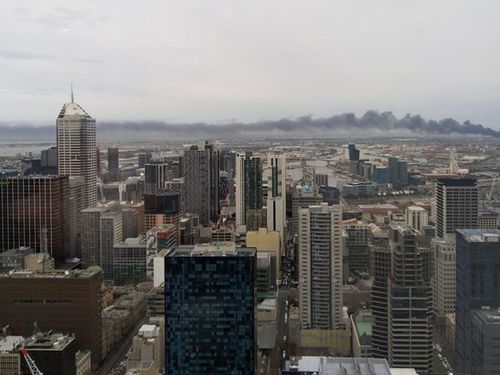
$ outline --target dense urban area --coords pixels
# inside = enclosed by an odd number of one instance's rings
[[[168,140],[113,142],[96,139],[96,120],[71,98],[57,115],[53,143],[1,142],[0,148],[0,374],[122,375],[188,374],[329,375],[494,374],[500,372],[500,235],[500,180],[500,141],[493,137],[454,137],[265,139]]]

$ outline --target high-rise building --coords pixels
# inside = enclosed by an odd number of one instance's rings
[[[3,251],[24,246],[31,247],[37,251],[46,251],[59,262],[69,255],[69,189],[67,177],[51,176],[31,176],[29,177],[10,177],[0,184],[0,250]]]
[[[0,305],[0,322],[2,326],[8,324],[14,335],[32,336],[35,321],[41,330],[45,331],[50,329],[56,331],[74,333],[76,346],[81,350],[91,350],[92,356],[92,365],[97,366],[101,361],[102,352],[101,347],[102,343],[101,306],[101,287],[103,276],[100,267],[94,267],[84,270],[39,272],[29,271],[17,271],[0,275]]]
[[[119,149],[117,148],[108,148],[107,153],[108,172],[115,172],[119,170]]]
[[[145,166],[152,158],[152,153],[150,152],[142,152],[138,154],[138,167],[141,168],[145,168]]]
[[[155,194],[163,191],[165,187],[165,182],[169,180],[171,176],[168,162],[162,159],[149,161],[145,166],[145,194]]]
[[[267,167],[269,170],[267,204],[267,227],[268,231],[272,231],[280,233],[282,246],[286,240],[286,187],[286,157],[281,155],[279,156],[272,155],[267,157]]]
[[[168,250],[178,245],[178,231],[174,224],[163,224],[154,227],[146,232],[146,272],[148,280],[153,280],[154,276],[154,259],[161,250]]]
[[[406,208],[405,213],[405,221],[407,225],[423,233],[423,228],[429,224],[428,214],[424,207],[417,206],[413,205]]]
[[[329,176],[326,174],[315,174],[315,185],[318,186],[328,186],[328,184]]]
[[[444,317],[448,314],[455,313],[456,281],[456,262],[455,239],[450,237],[442,238],[436,237],[431,240],[431,246],[433,250],[434,256],[433,293],[434,299],[434,309],[436,317]]]
[[[356,150],[355,144],[350,144],[348,145],[349,161],[359,161],[360,157],[360,152],[357,148]]]
[[[293,191],[291,200],[292,216],[292,228],[293,234],[299,234],[299,209],[308,207],[312,205],[317,205],[322,202],[322,198],[319,194],[317,188],[308,186],[297,186]]]
[[[138,236],[138,238],[129,238],[122,242],[115,243],[113,246],[113,251],[112,255],[113,259],[112,266],[112,272],[113,280],[116,285],[120,285],[131,284],[135,285],[139,283],[147,281],[146,264],[146,240]]]
[[[181,214],[180,207],[180,193],[162,193],[160,194],[145,194],[145,231],[148,231],[157,225],[172,224],[175,226],[176,234],[176,240],[179,245],[180,241],[180,234],[181,230],[180,225]]]
[[[51,147],[41,151],[41,162],[42,174],[47,175],[58,175],[58,152],[57,147]]]
[[[70,103],[64,104],[57,118],[57,137],[58,159],[58,167],[59,175],[64,176],[82,176],[84,179],[84,207],[94,207],[97,203],[97,189],[96,180],[97,176],[96,147],[96,121],[78,104],[74,102],[72,93]]]
[[[113,244],[123,241],[122,214],[118,207],[110,207],[95,207],[82,210],[81,221],[82,227],[81,231],[82,241],[82,261],[86,267],[90,266],[97,265],[102,267],[105,279],[113,279]]]
[[[436,182],[435,189],[435,216],[437,231],[437,235],[441,238],[448,234],[452,234],[458,229],[473,229],[478,227],[478,192],[477,181],[472,178],[448,178],[444,179],[440,179]]]
[[[344,228],[347,236],[345,245],[347,258],[348,269],[349,273],[358,272],[368,272],[370,269],[370,254],[369,250],[370,240],[370,231],[368,225],[358,221],[352,221],[344,223]]]
[[[500,306],[500,290],[499,286],[500,276],[500,230],[468,229],[459,229],[456,233],[456,339],[455,343],[456,353],[456,368],[465,373],[471,373],[472,351],[472,331],[471,333],[473,311],[485,306],[496,307]]]
[[[497,361],[500,356],[500,347],[497,345],[500,340],[500,310],[497,308],[484,307],[480,310],[475,310],[471,312],[472,319],[471,326],[471,358],[470,375],[476,375],[495,374],[500,372],[500,363]]]
[[[312,206],[299,210],[299,293],[300,325],[302,329],[319,329],[332,330],[343,327],[343,301],[342,297],[343,275],[343,259],[344,239],[341,226],[342,222],[342,210],[339,205],[331,206],[323,202],[320,206]]]
[[[373,356],[377,358],[388,358],[388,279],[391,273],[391,252],[389,244],[389,237],[387,231],[383,231],[375,227],[371,235],[371,254],[373,281],[371,292],[371,310],[374,320],[372,330],[372,348]]]
[[[392,226],[389,232],[392,259],[391,264],[391,271],[388,281],[388,359],[391,367],[414,368],[421,374],[431,374],[433,367],[433,303],[431,279],[432,275],[432,251],[427,239],[410,227]]]
[[[323,185],[319,185],[318,188],[319,193],[322,197],[323,202],[327,202],[330,205],[339,204],[340,200],[340,191],[338,188],[331,186]]]
[[[257,215],[262,210],[263,206],[262,181],[263,174],[262,165],[262,160],[260,156],[253,156],[251,152],[236,155],[236,175],[235,179],[236,187],[236,225],[247,225],[247,215],[252,214]],[[246,228],[249,230],[256,230],[259,228]],[[276,185],[276,192],[278,188]]]
[[[388,160],[388,173],[389,181],[393,186],[398,188],[404,186],[408,185],[408,166],[406,161],[402,161],[395,157],[390,157]]]
[[[170,251],[165,258],[165,320],[166,344],[165,366],[167,374],[254,374],[256,370],[256,328],[255,324],[256,250],[249,248],[237,248],[232,244],[225,246],[179,246]]]
[[[218,218],[219,214],[218,186],[219,182],[219,156],[213,145],[206,142],[202,149],[197,146],[192,146],[185,151],[183,161],[183,168],[185,180],[185,188],[186,212],[199,215],[200,223],[206,226],[210,221],[216,222]]]

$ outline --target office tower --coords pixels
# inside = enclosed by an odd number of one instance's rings
[[[408,185],[408,167],[406,161],[402,161],[395,157],[389,157],[388,160],[388,173],[389,181],[394,187],[399,188]]]
[[[370,240],[370,231],[368,225],[360,221],[352,221],[350,222],[344,223],[344,228],[347,236],[345,245],[348,264],[348,274],[352,274],[354,272],[369,272],[370,268],[370,254],[369,250]]]
[[[145,165],[150,162],[150,161],[152,158],[152,153],[150,152],[142,152],[138,154],[138,167],[141,168],[145,168]]]
[[[178,193],[179,195],[180,201],[179,205],[181,214],[185,212],[185,181],[183,177],[179,178],[175,178],[171,180],[165,182],[164,187],[165,185],[165,192],[168,193]]]
[[[388,359],[391,367],[409,367],[414,368],[421,374],[431,374],[433,367],[433,302],[431,281],[432,273],[432,252],[427,239],[410,227],[392,226],[389,231],[391,253],[392,257],[391,271],[388,281]]]
[[[308,207],[312,205],[317,205],[321,203],[322,199],[318,192],[317,188],[308,186],[297,186],[293,191],[291,200],[292,218],[292,228],[293,234],[299,234],[299,209]]]
[[[305,186],[316,186],[315,181],[315,167],[303,166],[302,171],[303,175],[301,181],[302,185]]]
[[[119,170],[119,149],[117,148],[108,148],[107,153],[108,172],[114,172]]]
[[[478,227],[478,192],[477,181],[472,178],[447,178],[445,179],[440,179],[436,182],[435,189],[435,203],[437,235],[441,238],[448,234],[453,234],[456,229],[472,229]]]
[[[328,186],[328,182],[329,176],[326,174],[316,174],[315,177],[315,185],[318,186]]]
[[[158,160],[150,160],[145,166],[145,194],[154,194],[163,191],[165,182],[170,179],[169,163],[161,159]]]
[[[406,208],[405,213],[405,223],[416,230],[423,233],[423,228],[429,224],[428,215],[427,211],[422,207],[413,205]]]
[[[342,210],[340,205],[328,206],[325,202],[318,206],[312,206],[299,210],[299,301],[299,309],[300,325],[302,329],[318,329],[333,330],[342,327],[342,322],[343,301],[342,297],[343,275],[342,264],[343,258],[344,240],[341,228]]]
[[[57,133],[58,165],[59,175],[64,176],[80,176],[84,178],[84,207],[94,207],[97,203],[97,191],[96,180],[97,176],[96,147],[96,121],[78,104],[74,102],[72,93],[70,103],[64,104],[57,118]]]
[[[285,243],[287,234],[286,233],[286,173],[286,157],[281,155],[280,156],[270,155],[267,159],[267,167],[269,170],[268,184],[267,201],[267,227],[268,231],[280,232],[282,246]]]
[[[104,272],[105,279],[113,279],[113,244],[123,241],[122,215],[118,207],[114,206],[110,207],[97,207],[84,209],[81,213],[81,223],[82,227],[81,232],[82,262],[86,267],[96,265],[101,266]]]
[[[146,239],[146,272],[148,280],[153,280],[154,274],[154,259],[161,250],[169,250],[175,246],[179,245],[177,236],[178,234],[177,228],[172,224],[161,224],[163,225],[158,225],[147,231],[145,241]]]
[[[41,164],[42,174],[47,175],[58,175],[58,151],[57,147],[51,147],[41,151]]]
[[[69,255],[69,201],[68,178],[56,176],[33,176],[31,177],[10,177],[0,185],[0,250],[4,251],[23,246],[33,247],[37,252],[44,251],[60,262]]]
[[[262,178],[262,160],[260,156],[253,156],[251,152],[236,155],[236,175],[235,179],[236,187],[236,225],[247,225],[247,216],[252,214],[256,215],[263,209]],[[256,230],[259,228],[246,228],[250,230]]]
[[[323,202],[327,202],[330,206],[331,205],[339,204],[340,200],[340,192],[338,188],[330,186],[322,185],[318,187],[319,194],[321,195],[322,199]]]
[[[145,231],[148,231],[157,225],[168,224],[172,224],[175,226],[177,235],[176,240],[179,245],[180,241],[180,221],[181,217],[180,204],[180,193],[163,193],[161,194],[146,194],[144,202],[145,206]]]
[[[360,151],[357,149],[356,148],[354,144],[350,144],[348,145],[349,161],[359,161],[360,157]]]
[[[166,374],[254,374],[256,370],[256,341],[255,310],[256,250],[249,248],[236,248],[234,244],[226,246],[180,246],[172,250],[165,258],[165,327],[167,348],[165,358]]]
[[[122,215],[122,233],[124,239],[131,238],[135,238],[139,236],[139,225],[138,220],[139,222],[139,217],[137,209],[132,207],[126,207],[126,206],[121,209]]]
[[[374,320],[372,330],[372,348],[373,356],[377,358],[388,358],[388,279],[391,273],[391,255],[388,232],[376,228],[372,231],[371,250],[371,256],[373,279],[371,294],[371,310]]]
[[[471,313],[472,317],[471,332],[471,358],[470,375],[474,375],[495,374],[500,372],[500,363],[497,361],[500,356],[500,350],[498,343],[500,340],[500,310],[497,308],[491,308],[485,307],[480,310],[473,310]]]
[[[451,238],[442,238],[436,237],[431,240],[431,246],[433,250],[434,258],[433,292],[434,300],[434,310],[437,317],[444,317],[448,314],[455,313],[456,279],[456,261],[455,240]]]
[[[81,258],[81,211],[85,208],[84,203],[85,181],[83,177],[73,176],[69,178],[69,226],[70,248],[69,252],[71,256]]]
[[[183,166],[185,182],[185,188],[186,212],[199,215],[200,223],[204,225],[217,221],[219,213],[218,187],[219,177],[219,156],[213,145],[206,143],[203,149],[196,146],[192,146],[185,151],[183,159]]]
[[[0,275],[0,290],[9,292],[0,293],[0,323],[9,325],[13,335],[32,336],[34,323],[36,321],[38,326],[42,331],[51,330],[75,334],[76,347],[82,350],[91,350],[92,356],[92,365],[96,366],[100,363],[102,354],[101,347],[101,285],[103,278],[102,270],[96,266],[85,270],[53,271],[43,273],[22,271],[16,271],[9,274]]]
[[[496,307],[500,306],[500,289],[498,284],[500,277],[500,230],[466,229],[459,229],[456,233],[456,339],[455,343],[456,351],[456,368],[465,373],[471,373],[471,345],[472,335],[471,330],[473,309],[480,309],[484,306]]]
[[[146,264],[147,266],[146,241],[141,237],[136,238],[129,238],[122,242],[115,243],[113,246],[112,258],[113,256],[112,267],[112,272],[113,280],[116,285],[123,285],[130,284],[135,285],[139,283],[147,281]]]

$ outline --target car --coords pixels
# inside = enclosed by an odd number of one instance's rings
[[[286,342],[287,338],[287,337],[285,334],[283,337],[283,341]]]

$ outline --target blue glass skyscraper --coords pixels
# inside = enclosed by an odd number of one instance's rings
[[[173,249],[165,258],[165,291],[166,373],[170,375],[185,374],[254,374],[256,364],[255,293],[256,267],[256,250],[252,248],[236,248],[232,245],[209,246],[180,246]]]

